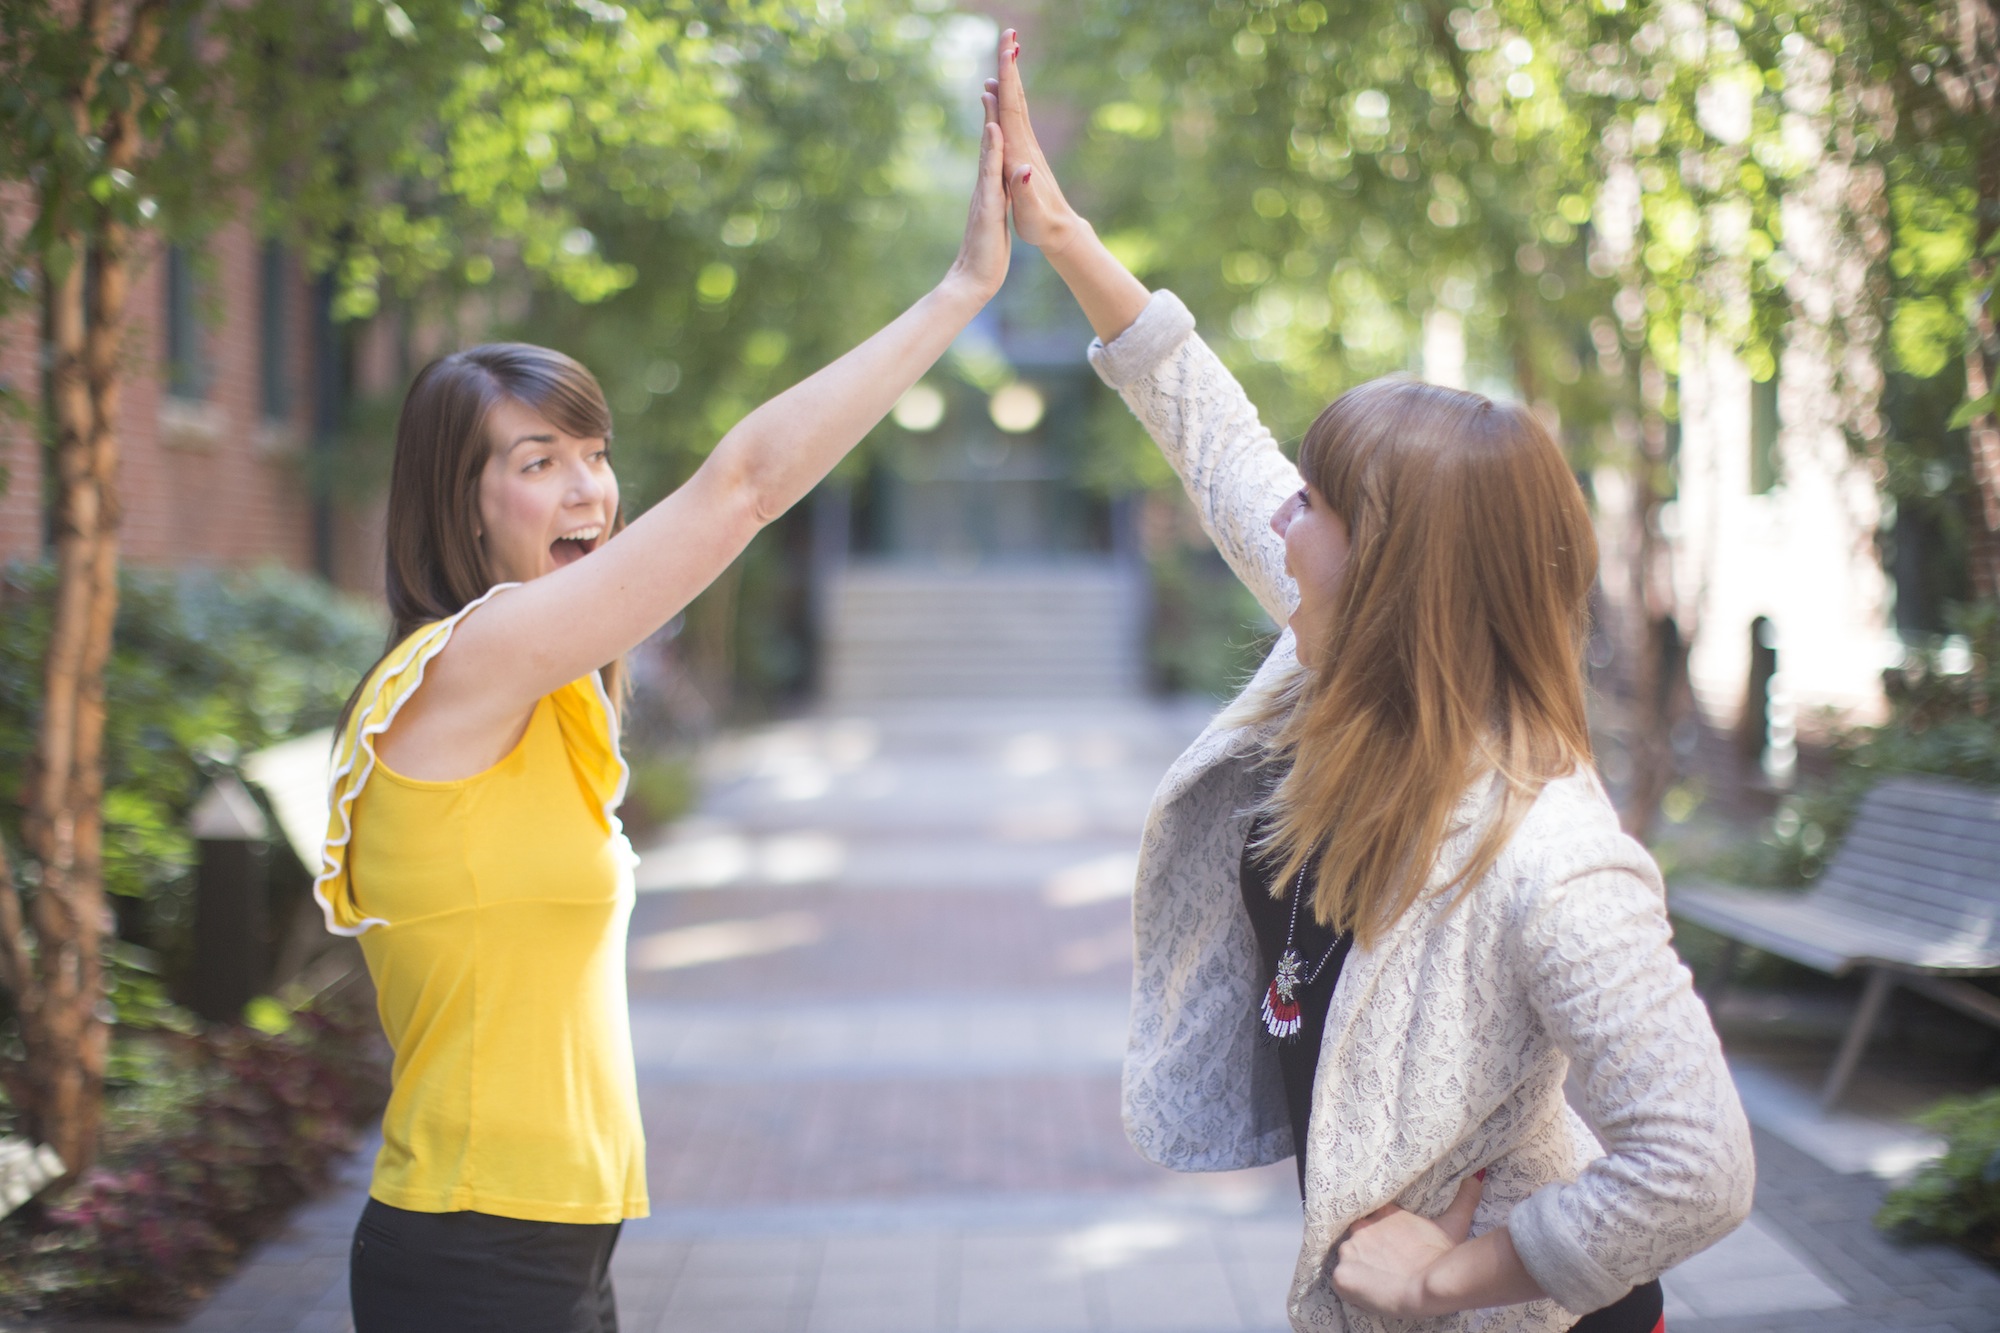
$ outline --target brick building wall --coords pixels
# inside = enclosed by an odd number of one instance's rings
[[[0,564],[34,555],[42,546],[41,463],[32,414],[38,410],[36,402],[39,377],[39,339],[33,318],[0,320],[0,389],[6,393],[4,415],[0,415],[0,466],[6,476],[0,483]]]
[[[202,261],[189,263],[192,320],[180,325],[199,348],[200,386],[175,394],[168,363],[170,266],[164,247],[149,243],[135,257],[125,353],[127,368],[119,421],[123,557],[138,564],[244,566],[272,562],[306,571],[315,563],[313,514],[303,467],[312,420],[311,290],[294,260],[277,265],[278,301],[267,305],[265,248],[242,219],[225,225],[202,246]],[[43,543],[41,459],[37,443],[42,385],[40,311],[26,303],[0,324],[0,372],[26,411],[0,423],[0,456],[11,478],[0,504],[0,561],[36,557]],[[267,415],[264,381],[266,349],[278,358],[286,391],[281,416]]]

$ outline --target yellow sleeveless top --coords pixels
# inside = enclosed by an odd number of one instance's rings
[[[334,753],[328,839],[315,892],[335,933],[359,936],[394,1057],[391,1092],[370,1194],[387,1205],[419,1212],[473,1211],[532,1221],[603,1224],[647,1215],[643,1144],[625,990],[626,932],[633,899],[633,855],[614,814],[626,781],[613,712],[596,672],[540,699],[515,749],[494,766],[468,779],[442,782],[407,779],[382,765],[373,747],[462,617],[502,588],[496,588],[454,616],[418,630],[397,646],[372,675]]]

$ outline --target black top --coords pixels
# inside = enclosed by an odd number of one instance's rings
[[[1282,897],[1271,896],[1272,878],[1283,864],[1259,857],[1253,849],[1267,826],[1261,814],[1253,821],[1241,860],[1240,881],[1242,898],[1258,941],[1263,970],[1257,1002],[1261,1007],[1288,943],[1302,961],[1303,975],[1311,980],[1294,991],[1300,1010],[1300,1031],[1286,1038],[1265,1037],[1275,1043],[1291,1122],[1302,1197],[1307,1134],[1315,1075],[1329,1002],[1353,938],[1349,933],[1335,933],[1315,920],[1309,899],[1319,857],[1313,856],[1306,862],[1306,899],[1293,911],[1298,884],[1288,884]]]

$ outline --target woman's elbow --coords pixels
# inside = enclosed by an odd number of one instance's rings
[[[1699,1152],[1688,1156],[1680,1184],[1666,1191],[1675,1198],[1668,1208],[1682,1219],[1697,1250],[1708,1248],[1736,1230],[1750,1216],[1755,1200],[1756,1172],[1754,1149],[1748,1125],[1739,1108],[1734,1107],[1707,1134]]]
[[[1748,1219],[1754,1205],[1756,1176],[1754,1148],[1748,1124],[1739,1111],[1737,1128],[1730,1137],[1733,1149],[1727,1156],[1726,1162],[1718,1162],[1718,1169],[1727,1179],[1721,1192],[1725,1201],[1718,1219],[1721,1234],[1727,1235]]]
[[[688,483],[701,486],[700,503],[703,509],[722,518],[732,530],[740,530],[744,542],[781,516],[797,499],[781,491],[781,480],[771,469],[758,467],[752,462],[719,448]]]

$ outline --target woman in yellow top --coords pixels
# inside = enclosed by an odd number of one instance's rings
[[[621,1220],[646,1215],[643,1146],[622,973],[634,858],[614,816],[625,783],[613,699],[619,658],[676,614],[880,420],[999,288],[1009,254],[992,99],[963,248],[942,282],[895,321],[828,367],[755,410],[728,432],[688,483],[624,528],[608,453],[612,418],[590,372],[556,351],[512,343],[481,346],[434,361],[414,381],[399,418],[388,512],[387,591],[395,642],[355,692],[337,737],[327,850],[316,890],[333,931],[360,936],[395,1059],[382,1148],[351,1252],[351,1292],[357,1333],[564,1333],[617,1327],[606,1268]]]

